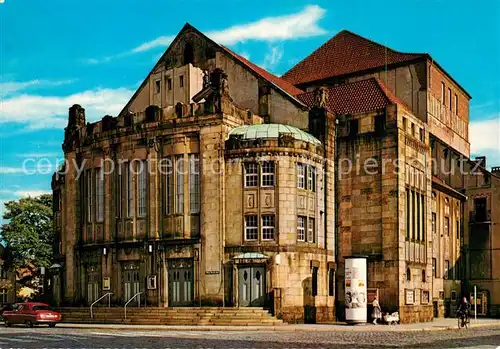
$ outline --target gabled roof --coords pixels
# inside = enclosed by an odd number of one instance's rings
[[[270,83],[290,99],[302,107],[306,107],[300,100],[296,98],[296,95],[304,92],[287,81],[270,73],[239,55],[222,45],[215,42],[194,27],[188,23],[186,23],[174,39],[144,80],[141,85],[124,107],[118,115],[122,115],[126,112],[129,105],[135,98],[139,92],[146,84],[149,79],[149,77],[163,60],[173,45],[182,35],[185,31],[193,31],[195,32],[207,40],[212,44],[220,49],[220,51],[226,54],[236,60],[236,62],[251,70],[256,75]]]
[[[265,80],[280,88],[282,90],[292,96],[295,96],[299,94],[304,92],[287,81],[281,78],[276,76],[262,68],[253,63],[222,45],[218,45],[234,58]]]
[[[398,63],[408,62],[428,56],[424,53],[405,53],[399,52],[360,36],[347,30],[343,30],[328,41],[288,71],[282,77],[291,83],[297,85],[305,83],[377,68]]]
[[[403,101],[398,98],[379,80],[375,78],[368,79],[346,84],[337,85],[327,89],[327,93],[326,108],[331,112],[338,115],[362,113],[374,111],[385,108],[390,105],[395,104],[401,105],[410,110]],[[296,96],[310,107],[314,107],[314,96],[315,92],[308,92]]]

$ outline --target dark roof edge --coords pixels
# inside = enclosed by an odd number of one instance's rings
[[[432,181],[432,187],[437,189],[438,190],[443,192],[462,201],[466,201],[467,200],[467,196],[454,189],[433,176]]]

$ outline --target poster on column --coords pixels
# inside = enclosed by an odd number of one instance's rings
[[[366,257],[345,257],[345,307],[346,323],[366,323],[367,319],[367,274],[366,265],[367,261]]]

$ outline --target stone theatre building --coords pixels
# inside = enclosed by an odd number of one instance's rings
[[[400,311],[402,322],[426,321],[444,315],[447,303],[468,290],[461,281],[465,276],[462,254],[467,195],[457,181],[434,164],[453,165],[457,159],[469,157],[468,122],[468,93],[427,54],[400,53],[344,30],[279,78],[213,41],[187,23],[118,116],[105,115],[99,122],[87,122],[83,106],[71,106],[64,138],[65,167],[53,176],[54,222],[59,237],[56,247],[58,270],[54,272],[54,298],[58,304],[87,305],[111,291],[111,302],[121,306],[134,297],[134,301],[161,307],[194,306],[267,307],[286,322],[324,322],[343,317],[343,257],[362,253],[368,257],[368,280],[369,298],[377,294],[384,309]]]

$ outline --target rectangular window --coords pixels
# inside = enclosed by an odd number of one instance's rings
[[[120,162],[119,167],[117,172],[116,189],[116,218],[121,218],[123,213],[122,210],[123,190],[123,186],[122,171],[123,171],[122,167],[123,167],[121,163]]]
[[[458,96],[459,95],[455,94],[455,113],[456,115],[460,114],[458,112],[459,109]]]
[[[437,268],[437,263],[436,258],[432,258],[432,274],[435,279],[436,277],[437,273],[436,266]]]
[[[406,189],[406,236],[407,240],[409,240],[411,236],[411,218],[410,214],[411,210],[410,203],[411,202],[410,191],[409,189]]]
[[[2,288],[1,290],[0,288],[0,303],[3,304],[7,303],[8,299],[7,300],[8,292],[6,288]]]
[[[168,159],[164,159],[165,163],[165,213],[168,215],[172,214],[172,209],[174,198],[174,178],[172,162],[170,158],[166,158]]]
[[[427,228],[426,221],[425,200],[425,199],[424,195],[421,195],[421,230],[421,241],[425,241],[426,239],[426,226]]]
[[[313,296],[317,296],[318,292],[318,267],[313,267],[312,274],[312,290],[311,295]]]
[[[308,218],[307,222],[308,224],[307,236],[307,240],[309,243],[313,243],[315,240],[315,219],[313,218]]]
[[[257,163],[245,163],[245,187],[249,188],[258,186],[258,168]]]
[[[420,140],[421,142],[425,142],[425,132],[423,128],[420,128]]]
[[[437,216],[435,212],[432,212],[432,224],[431,222],[432,226],[431,228],[432,230],[432,234],[435,235],[437,233],[436,228],[437,220]]]
[[[420,224],[420,196],[417,192],[416,197],[416,205],[417,211],[416,213],[417,229],[416,233],[417,235],[416,239],[419,240],[421,239],[420,232],[421,227]]]
[[[406,117],[403,117],[403,129],[406,134],[407,131],[407,121]]]
[[[180,214],[184,213],[184,156],[180,155],[175,157],[175,161],[176,183],[176,190],[175,211],[176,214]]]
[[[101,223],[104,219],[104,176],[102,168],[99,168],[95,170],[96,195],[95,193],[96,199],[96,221]]]
[[[92,221],[92,208],[93,194],[92,176],[92,172],[89,168],[89,170],[86,170],[86,177],[85,175],[86,181],[86,191],[87,211],[87,222],[91,223]]]
[[[312,166],[308,166],[308,174],[307,178],[308,182],[308,189],[314,192],[316,191],[316,168]]]
[[[330,296],[334,296],[334,276],[334,269],[329,269],[328,272],[328,283],[329,281],[328,288],[328,295]]]
[[[348,123],[348,134],[350,137],[354,137],[358,134],[359,130],[359,120],[357,119],[353,120],[350,120]]]
[[[414,123],[411,123],[411,134],[414,138],[415,136],[415,127]]]
[[[303,189],[307,188],[306,187],[305,172],[305,168],[304,164],[301,163],[297,163],[297,187]]]
[[[306,217],[302,216],[298,216],[297,227],[297,241],[305,241],[305,227]]]
[[[158,94],[161,92],[161,80],[156,80],[155,83],[155,93]]]
[[[450,88],[448,88],[449,100],[449,110],[452,110],[452,93]]]
[[[265,187],[274,186],[275,173],[275,169],[274,162],[272,161],[264,161],[262,164],[262,186],[267,186]]]
[[[167,79],[167,84],[168,90],[172,90],[172,79],[170,78]]]
[[[262,240],[274,240],[275,220],[275,216],[273,215],[263,215],[262,218]]]
[[[458,220],[456,222],[456,239],[459,240],[460,238],[460,224]]]
[[[255,215],[245,216],[245,240],[257,240],[258,238],[258,227],[257,216]]]
[[[416,233],[417,235],[416,228],[416,216],[415,218],[416,210],[416,206],[415,204],[416,200],[415,195],[415,191],[411,190],[412,196],[412,230],[413,228],[412,235],[412,239],[416,240]]]
[[[126,190],[127,212],[127,217],[129,218],[133,217],[134,213],[133,199],[134,185],[134,181],[133,177],[132,168],[131,170],[132,163],[126,163],[125,165],[126,183]]]
[[[381,114],[383,115],[379,115],[375,116],[375,131],[377,134],[381,134],[385,131],[386,127],[386,118],[385,114]]]
[[[442,104],[445,104],[445,83],[443,82],[441,82],[441,100]]]
[[[181,74],[179,78],[179,82],[181,89],[184,85],[184,76],[182,75]]]
[[[200,179],[199,158],[199,154],[190,154],[190,167],[189,186],[190,208],[190,214],[198,214],[200,211]]]
[[[143,160],[138,163],[138,217],[142,217],[146,216],[147,208],[146,204],[147,200],[147,162]]]
[[[445,260],[444,279],[449,279],[451,275],[450,274],[450,264],[449,260]]]
[[[444,220],[444,231],[446,235],[447,236],[451,235],[450,234],[449,217],[445,217]]]

